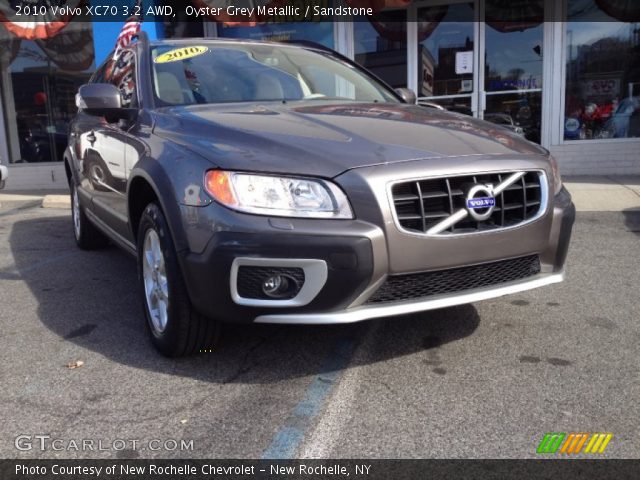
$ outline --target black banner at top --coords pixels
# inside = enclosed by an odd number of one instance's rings
[[[58,26],[75,19],[98,21],[122,21],[134,17],[142,18],[146,21],[185,22],[209,20],[222,23],[228,26],[248,26],[260,23],[341,21],[365,21],[373,19],[384,21],[409,22],[440,22],[455,21],[454,17],[447,17],[447,4],[425,8],[424,2],[420,4],[420,15],[413,7],[418,3],[410,0],[175,0],[3,0],[0,4],[0,21],[12,23],[38,23]],[[487,0],[479,17],[489,23],[503,23],[538,24],[544,21],[609,21],[640,22],[640,2],[633,0],[567,0],[545,10],[545,0]]]

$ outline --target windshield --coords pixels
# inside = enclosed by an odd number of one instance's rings
[[[160,106],[239,102],[313,100],[344,100],[364,102],[398,102],[397,98],[385,87],[349,64],[322,52],[284,45],[202,43],[190,45],[178,44],[152,47],[153,83],[156,101]]]

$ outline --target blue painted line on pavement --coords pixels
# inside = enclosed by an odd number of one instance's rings
[[[306,432],[311,425],[314,419],[322,409],[323,405],[351,358],[355,347],[355,342],[350,339],[341,339],[336,345],[322,367],[320,372],[306,390],[302,400],[295,406],[286,422],[277,432],[269,445],[262,454],[262,459],[289,459],[293,457],[304,439]]]

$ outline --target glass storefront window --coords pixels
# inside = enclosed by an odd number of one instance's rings
[[[486,53],[485,58],[485,90],[489,92],[538,89],[542,88],[543,66],[542,46],[543,42],[543,23],[532,21],[523,18],[521,22],[487,22],[485,30]]]
[[[491,122],[502,125],[516,133],[523,136],[533,142],[540,143],[541,127],[542,95],[542,91],[532,91],[530,92],[514,92],[497,95],[487,95],[486,100],[486,109],[484,115],[484,119]]]
[[[541,139],[543,60],[544,0],[528,0],[524,2],[511,2],[507,5],[497,0],[491,0],[486,2],[485,21],[484,87],[486,94],[486,107],[484,113],[484,119],[503,126],[533,142],[540,143]]]
[[[610,0],[568,0],[566,68],[566,88],[564,130],[564,140],[578,140],[640,137],[640,22],[624,21],[633,18],[630,11],[625,15],[624,5]],[[627,2],[629,8],[633,9],[631,2]]]
[[[419,38],[418,57],[418,97],[447,96],[473,93],[474,16],[474,3],[461,3],[449,5],[422,8],[418,10],[418,34]],[[461,70],[460,59],[465,59],[470,66]]]
[[[88,22],[72,22],[55,36],[44,40],[22,40],[7,32],[0,37],[0,47],[4,52],[11,51],[11,55],[0,55],[1,66],[0,83],[10,163],[62,161],[67,142],[68,124],[76,112],[75,95],[79,86],[87,82],[95,68],[92,24]]]
[[[394,88],[407,87],[407,10],[392,10],[379,12],[371,18],[358,17],[354,19],[355,60]]]

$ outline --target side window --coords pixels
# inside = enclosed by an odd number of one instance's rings
[[[136,108],[138,104],[137,99],[135,65],[135,55],[132,51],[128,50],[121,53],[114,62],[107,62],[112,66],[107,71],[104,81],[113,84],[120,90],[122,97],[122,106],[126,108]]]

